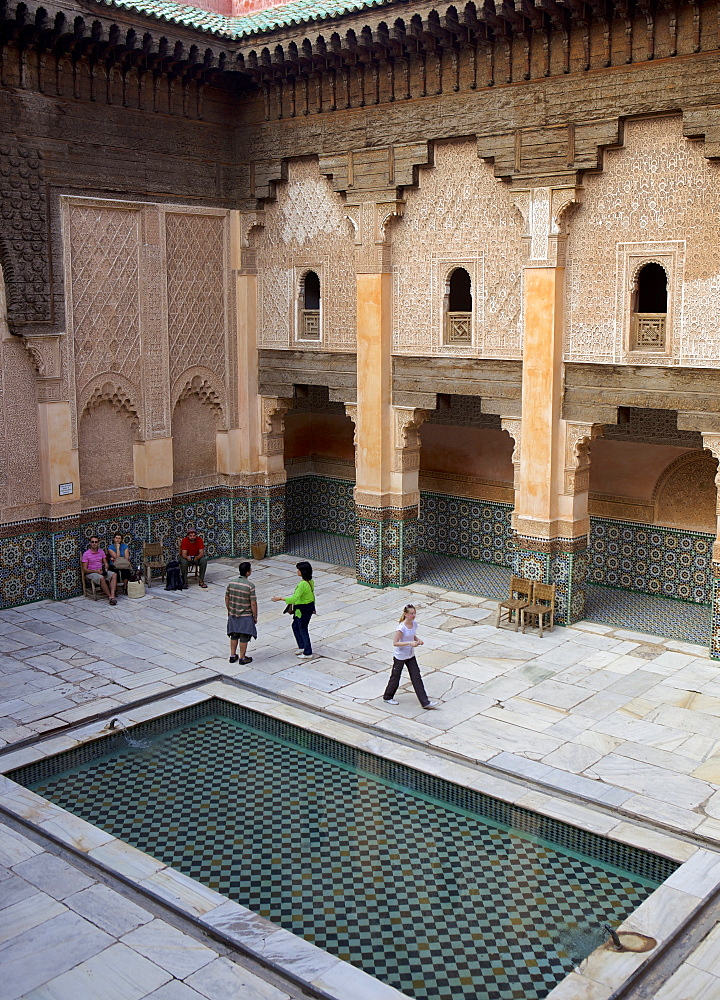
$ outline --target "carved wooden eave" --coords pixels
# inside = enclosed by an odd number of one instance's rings
[[[271,82],[288,73],[301,76],[350,68],[373,62],[386,63],[418,56],[458,51],[462,48],[483,46],[497,42],[505,44],[517,38],[529,42],[532,35],[549,42],[550,35],[560,34],[567,41],[571,30],[579,30],[586,42],[587,54],[583,68],[589,69],[590,30],[593,24],[601,24],[606,47],[611,45],[610,32],[613,21],[626,22],[644,18],[648,41],[643,54],[648,60],[654,57],[653,37],[655,12],[669,8],[663,0],[496,0],[475,4],[393,3],[325,19],[319,24],[295,24],[247,34],[238,41],[237,57],[242,69],[260,82]],[[565,72],[570,72],[569,45]],[[629,48],[627,62],[633,61],[633,52]]]
[[[33,49],[41,56],[66,56],[76,62],[82,60],[92,65],[101,63],[126,70],[134,67],[144,71],[171,74],[179,78],[201,79],[207,83],[234,65],[235,42],[230,39],[219,39],[209,32],[173,24],[134,12],[92,3],[70,3],[0,0],[0,48],[13,44],[22,55]]]
[[[401,70],[410,58],[448,58],[447,90],[458,90],[459,54],[470,53],[476,65],[476,77],[470,87],[492,85],[481,65],[491,46],[518,42],[526,48],[526,63],[521,78],[531,79],[530,49],[538,44],[549,56],[539,75],[549,75],[550,38],[560,36],[568,54],[562,71],[570,72],[570,33],[579,31],[585,53],[580,68],[590,69],[590,33],[599,24],[609,60],[613,22],[623,24],[628,46],[625,62],[653,60],[656,15],[670,11],[670,32],[676,32],[679,8],[691,8],[697,24],[697,42],[693,50],[700,51],[700,11],[708,4],[654,0],[487,0],[482,4],[390,3],[323,19],[298,13],[296,23],[253,31],[253,17],[223,18],[224,27],[180,24],[171,19],[100,2],[59,3],[36,0],[0,0],[0,42],[50,53],[64,52],[73,57],[178,74],[235,73],[265,87],[287,80],[302,80],[356,71],[371,65]],[[646,42],[640,49],[631,38],[643,23]]]

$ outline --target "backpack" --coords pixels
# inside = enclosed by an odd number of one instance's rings
[[[166,568],[166,583],[165,590],[168,591],[185,589],[180,564],[176,558],[168,562]]]

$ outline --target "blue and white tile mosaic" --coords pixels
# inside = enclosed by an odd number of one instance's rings
[[[514,550],[511,525],[512,505],[477,500],[422,491],[418,527],[418,548],[427,552],[453,556],[512,567]]]
[[[693,603],[710,604],[712,597],[712,576],[711,567],[713,535],[659,526],[592,518],[590,539],[591,559],[589,574],[590,582],[655,595],[669,597]]]
[[[289,534],[310,531],[319,531],[348,536],[355,535],[355,505],[353,495],[354,483],[350,481],[312,475],[287,479],[286,488],[287,530]]]
[[[118,530],[130,546],[132,562],[141,563],[143,542],[162,541],[165,559],[176,556],[178,542],[192,525],[203,538],[209,557],[250,555],[252,541],[267,543],[269,555],[285,551],[285,508],[284,487],[214,490],[155,503],[141,503],[87,511],[61,522],[33,524],[32,529],[23,531],[23,526],[5,526],[0,544],[0,607],[9,607],[44,599],[64,599],[81,594],[80,560],[91,536],[96,534],[104,547]]]

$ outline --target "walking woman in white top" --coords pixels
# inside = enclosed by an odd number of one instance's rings
[[[430,700],[426,693],[414,652],[415,647],[424,644],[422,639],[417,638],[416,610],[413,605],[406,605],[399,621],[399,626],[394,636],[393,644],[394,650],[392,671],[383,698],[385,703],[394,705],[399,704],[394,696],[399,686],[403,666],[407,665],[412,685],[421,704],[424,709],[433,709],[437,707],[437,702]]]

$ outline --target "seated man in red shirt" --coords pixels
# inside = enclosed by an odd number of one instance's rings
[[[89,547],[82,555],[82,571],[84,575],[98,585],[109,599],[110,605],[116,605],[117,601],[115,596],[117,580],[117,576],[115,572],[109,569],[105,551],[99,548],[99,539],[95,535],[90,539]]]
[[[193,565],[199,565],[199,584],[202,589],[208,589],[204,579],[208,560],[204,550],[204,542],[194,529],[188,529],[186,537],[181,540],[179,560],[185,586],[187,586],[188,566]]]

